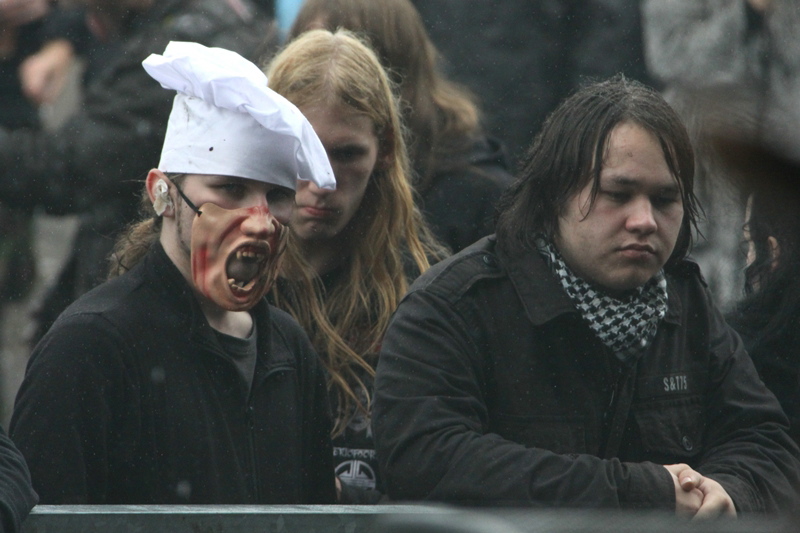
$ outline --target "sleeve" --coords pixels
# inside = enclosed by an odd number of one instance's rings
[[[464,319],[452,309],[450,303],[425,291],[416,291],[407,296],[397,309],[383,343],[377,371],[373,418],[377,454],[389,498],[400,500],[430,500],[467,504],[539,505],[623,508],[660,508],[675,510],[674,488],[669,474],[662,466],[651,463],[627,463],[583,454],[563,455],[509,441],[490,431],[487,383],[491,378],[486,371],[488,354],[472,339],[480,323]]]
[[[150,78],[134,57],[109,66],[85,89],[84,102],[78,112],[55,132],[36,129],[0,130],[0,202],[20,207],[42,206],[52,213],[59,214],[79,212],[90,206],[92,202],[135,197],[136,180],[144,175],[157,161],[174,93],[164,90]]]
[[[696,468],[703,474],[719,482],[732,498],[739,512],[777,512],[796,511],[800,497],[800,451],[787,432],[788,422],[777,400],[760,379],[739,337],[725,322],[717,309],[711,307],[711,360],[710,389],[707,404],[707,449]]]
[[[121,361],[120,350],[128,342],[96,322],[74,317],[57,323],[34,350],[17,397],[10,425],[10,434],[28,462],[34,487],[44,504],[101,504],[106,502],[110,486],[109,473],[115,448],[120,446],[135,447],[133,437],[120,431],[122,419],[129,413],[138,409],[139,395],[134,393]]]
[[[9,533],[20,531],[22,523],[38,500],[38,495],[33,490],[29,471],[22,455],[0,427],[0,518],[2,522],[2,531]]]
[[[75,46],[78,53],[83,53],[92,37],[85,20],[85,8],[79,7],[62,7],[58,5],[54,5],[49,14],[44,18],[41,35],[43,41],[62,39],[67,40]]]

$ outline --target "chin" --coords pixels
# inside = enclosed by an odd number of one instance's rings
[[[311,243],[312,242],[326,241],[331,238],[335,234],[330,226],[316,222],[311,223],[303,224],[297,224],[292,226],[292,230],[296,238],[302,241]]]
[[[634,290],[646,284],[656,273],[651,274],[631,275],[631,276],[616,280],[616,281],[610,289],[614,291],[622,292]]]

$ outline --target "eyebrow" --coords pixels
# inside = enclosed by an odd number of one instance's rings
[[[639,188],[641,184],[640,180],[633,178],[617,175],[619,176],[612,176],[607,179],[606,185],[615,185],[627,188]],[[680,187],[674,180],[672,183],[657,188],[657,194],[680,194]],[[603,185],[603,179],[599,185]]]

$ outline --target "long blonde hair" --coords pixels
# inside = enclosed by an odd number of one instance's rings
[[[272,292],[275,303],[290,312],[306,330],[330,372],[330,385],[336,392],[339,409],[333,435],[341,434],[357,410],[369,411],[369,397],[363,400],[356,395],[356,388],[367,390],[358,374],[374,375],[374,363],[391,315],[408,288],[403,259],[409,256],[420,273],[430,267],[429,258],[442,258],[444,251],[431,235],[415,205],[410,179],[409,162],[396,99],[389,79],[373,51],[353,34],[344,30],[335,31],[316,30],[304,34],[291,43],[273,59],[267,71],[270,87],[299,107],[339,101],[371,119],[379,142],[379,157],[385,164],[376,165],[359,208],[347,228],[351,235],[352,250],[348,250],[343,281],[326,292],[319,278],[300,253],[294,236],[290,235],[282,270],[283,279]]]

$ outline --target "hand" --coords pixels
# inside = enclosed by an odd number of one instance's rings
[[[690,486],[694,490],[700,490],[703,494],[703,502],[695,515],[692,520],[716,518],[721,516],[725,516],[735,518],[737,515],[734,504],[731,498],[722,486],[714,480],[705,476],[700,476],[698,480],[681,480],[681,486],[685,489]]]
[[[676,491],[676,514],[691,515],[693,520],[715,518],[722,516],[736,517],[737,515],[733,501],[721,485],[713,479],[706,477],[684,464],[664,465],[673,477],[673,482],[677,480]],[[696,502],[696,497],[699,492],[702,501],[692,514],[691,509]],[[683,494],[679,494],[678,486],[680,490]],[[691,495],[688,499],[687,494]]]
[[[674,487],[676,499],[676,506],[675,511],[677,515],[689,518],[693,518],[701,507],[703,503],[703,493],[697,488],[693,486],[693,480],[697,477],[701,477],[700,474],[691,469],[688,465],[682,464],[675,464],[673,465],[663,465],[666,470],[670,473]],[[681,483],[681,474],[683,477],[684,484]]]
[[[26,24],[38,19],[47,14],[50,8],[50,4],[49,0],[0,0],[0,21],[7,26],[14,27]]]
[[[19,71],[20,79],[23,91],[27,98],[38,105],[55,102],[63,89],[74,54],[72,45],[68,40],[58,39],[45,44],[40,51],[26,58],[21,65]]]

